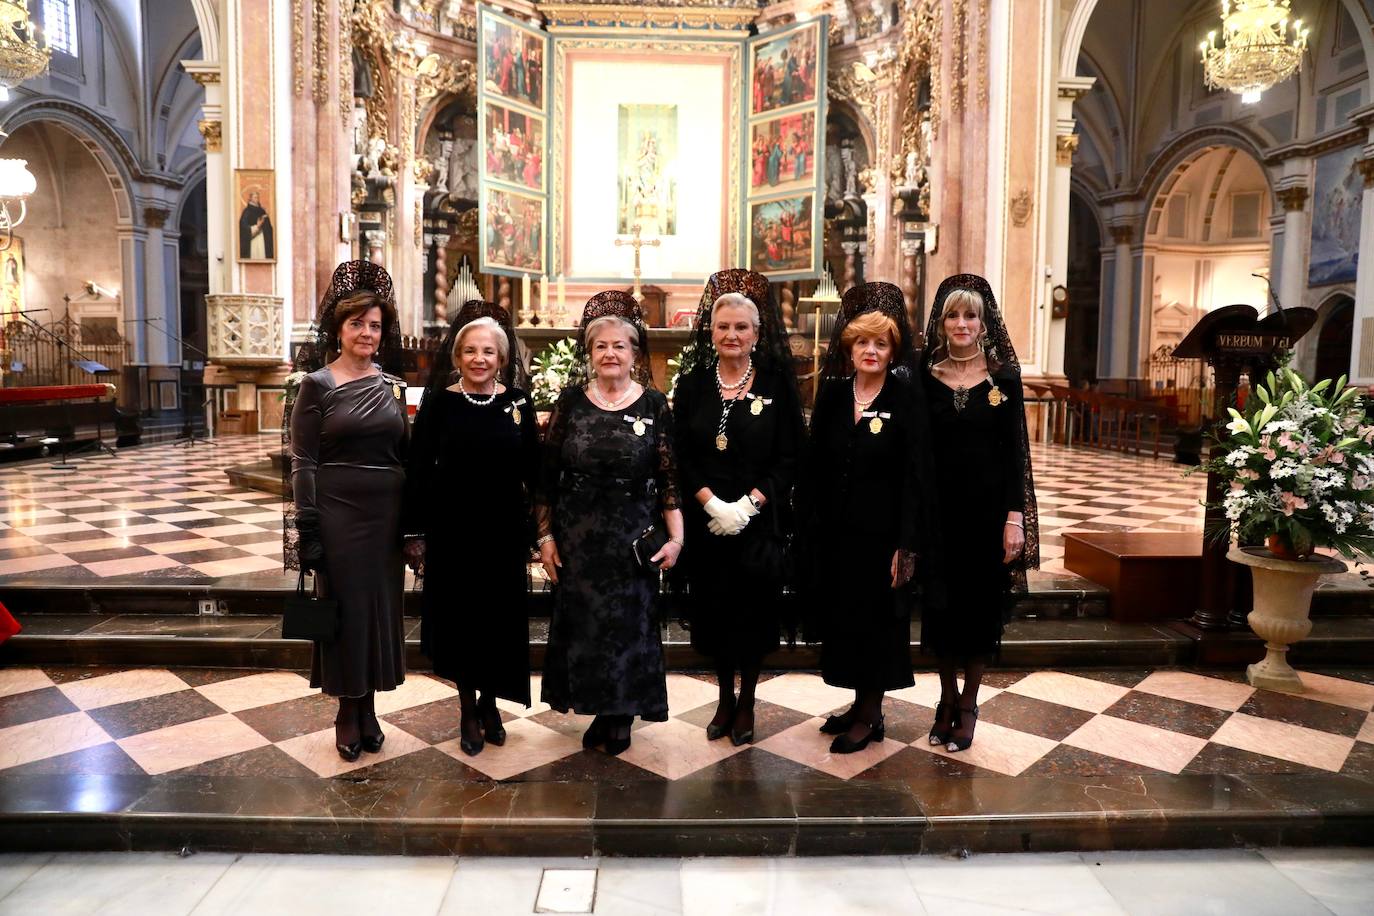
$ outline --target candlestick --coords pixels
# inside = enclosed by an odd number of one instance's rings
[[[559,275],[557,282],[557,301],[560,319],[565,321],[567,316],[566,307],[566,279],[564,275]]]

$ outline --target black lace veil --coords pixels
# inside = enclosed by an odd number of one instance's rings
[[[353,260],[338,264],[305,340],[296,350],[292,363],[292,375],[287,385],[283,411],[281,440],[282,444],[281,476],[283,492],[283,566],[289,570],[299,569],[299,536],[292,484],[290,427],[297,387],[303,377],[323,367],[332,360],[338,349],[336,308],[339,302],[357,292],[370,291],[391,305],[390,313],[395,314],[394,292],[391,277],[383,267],[364,260]],[[403,351],[399,322],[393,320],[385,331],[375,358],[382,371],[399,378],[402,370]]]
[[[987,360],[990,374],[1003,377],[1018,386],[1021,382],[1021,366],[990,284],[981,276],[970,274],[958,274],[945,279],[938,288],[930,313],[925,336],[926,347],[922,365],[927,374],[948,354],[943,333],[943,318],[947,297],[956,290],[967,290],[977,293],[983,300],[982,322],[985,332],[981,345]],[[1023,482],[1025,546],[1020,558],[1012,563],[1013,590],[1023,592],[1027,589],[1026,570],[1040,566],[1038,515],[1029,445],[1028,426],[1023,410],[1020,425],[1021,448],[1023,459]]]
[[[527,391],[528,375],[519,357],[517,336],[509,312],[500,306],[480,299],[472,299],[463,304],[453,319],[439,349],[435,354],[425,388],[425,398],[452,385],[457,379],[457,371],[452,357],[454,344],[465,326],[478,318],[490,317],[505,331],[508,347],[507,363],[500,373],[500,381],[508,388],[517,388]]]
[[[636,328],[638,337],[635,364],[632,371],[632,378],[646,388],[654,388],[650,358],[649,337],[640,305],[631,294],[622,290],[607,290],[595,294],[586,303],[576,338],[576,364],[571,373],[564,392],[583,386],[590,380],[589,351],[586,335],[587,328],[599,317],[618,317],[628,322]]]
[[[898,340],[891,364],[897,377],[919,382],[911,370],[915,352],[910,320],[901,290],[893,284],[885,282],[868,282],[850,288],[844,293],[828,346],[820,367],[822,385],[829,380],[844,378],[855,373],[848,354],[840,341],[847,324],[864,313],[880,311],[896,323]]]

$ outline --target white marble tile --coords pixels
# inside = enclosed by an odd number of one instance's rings
[[[542,873],[535,906],[535,913],[554,913],[558,914],[591,913],[596,899],[598,874],[596,867],[576,867],[572,868],[545,868]]]
[[[1007,688],[1008,692],[1095,713],[1099,713],[1110,707],[1129,692],[1128,688],[1067,673],[1051,671],[1036,671]]]
[[[968,749],[951,753],[942,746],[931,746],[924,734],[911,745],[925,752],[946,756],[1008,776],[1016,776],[1055,748],[1056,742],[1039,736],[994,724],[980,721],[975,729],[973,742]]]
[[[136,916],[189,914],[237,859],[233,854],[201,853],[183,859],[172,853],[131,855],[116,853],[66,853],[58,855],[0,900],[0,912],[36,916],[75,916],[93,913]]]
[[[1357,735],[1357,740],[1370,743],[1374,743],[1374,711],[1368,715],[1362,726],[1360,731]]]
[[[331,855],[248,855],[230,867],[195,909],[195,916],[310,916],[314,914],[437,914],[454,874],[454,860],[442,857],[374,857]],[[492,916],[502,910],[487,911]]]
[[[507,738],[504,746],[487,745],[475,756],[469,756],[462,751],[458,737],[436,745],[436,749],[496,780],[506,779],[582,751],[580,740],[576,740],[536,722],[525,719],[517,719],[506,723]]]
[[[717,686],[692,676],[679,674],[669,674],[666,679],[670,716],[675,716],[707,704],[715,704],[719,698],[719,690]]]
[[[1179,774],[1208,743],[1204,739],[1106,715],[1094,717],[1064,739],[1063,744],[1175,774]]]
[[[240,677],[198,686],[196,690],[227,712],[235,712],[315,694],[317,689],[311,687],[307,678],[293,672],[283,671],[274,671]]]
[[[911,687],[889,692],[888,696],[929,707],[933,709],[938,703],[941,695],[941,688],[938,674],[930,672],[915,673],[915,684]],[[990,686],[985,683],[980,685],[976,702],[979,706],[1003,691],[999,688]],[[959,687],[962,691],[963,680],[959,679]]]
[[[530,680],[530,687],[531,707],[526,707],[518,703],[502,699],[497,699],[496,704],[499,709],[515,716],[525,718],[547,711],[551,708],[540,700],[540,693],[542,686],[542,674],[532,674]]]
[[[162,774],[268,745],[269,741],[235,716],[226,713],[126,737],[117,741],[121,748],[150,775]]]
[[[830,686],[816,674],[789,672],[760,683],[756,691],[756,696],[771,703],[804,712],[814,716],[824,715],[842,707],[847,707],[854,701],[854,691]]]
[[[0,698],[30,691],[42,689],[53,686],[53,681],[41,670],[34,668],[9,668],[0,670]]]
[[[427,746],[424,742],[391,724],[382,725],[385,739],[381,752],[375,754],[364,752],[355,761],[349,762],[342,759],[338,754],[335,743],[335,732],[332,726],[325,729],[279,742],[276,746],[321,777],[332,777],[414,752]]]
[[[0,729],[0,770],[10,767],[91,747],[109,742],[111,738],[99,725],[82,711],[33,721]]]
[[[1212,850],[1206,851],[1101,852],[1080,854],[1083,861],[1093,868],[1093,874],[1123,908],[1132,914],[1205,913],[1217,916],[1330,916],[1330,912],[1254,850]]]
[[[727,738],[708,742],[704,729],[675,718],[671,718],[665,722],[652,723],[633,731],[631,747],[620,755],[621,759],[671,780],[680,778],[743,751],[748,745],[737,747]]]
[[[165,694],[187,689],[188,685],[178,677],[165,669],[132,669],[111,674],[63,683],[58,688],[80,709],[93,709]]]
[[[0,907],[3,907],[3,899],[36,872],[55,857],[55,853],[14,853],[0,854]]]
[[[833,738],[817,731],[823,720],[817,717],[805,721],[756,743],[759,748],[842,779],[850,779],[898,752],[906,746],[902,742],[890,739],[872,742],[861,751],[848,754],[831,754],[829,748]]]
[[[1367,849],[1333,848],[1283,848],[1261,850],[1261,854],[1283,874],[1337,916],[1367,916],[1374,911],[1374,851]]]
[[[566,858],[541,859],[514,857],[460,857],[457,862],[437,916],[496,916],[507,913],[533,913],[543,870],[547,868],[586,868],[598,866],[596,859]]]
[[[830,857],[797,859],[683,859],[681,877],[684,916],[750,916],[769,913],[777,916],[866,916],[926,913],[900,861],[895,858]]]
[[[1300,695],[1305,698],[1367,711],[1374,709],[1374,686],[1344,679],[1302,671],[1298,673],[1306,691]]]
[[[595,912],[598,916],[679,916],[684,913],[681,872],[681,862],[676,859],[651,859],[611,858],[601,860]]]
[[[1071,913],[1077,916],[1113,916],[1127,912],[1095,878],[1093,871],[1075,853],[1042,854],[977,855],[965,860],[932,856],[904,856],[901,861],[927,912],[935,914],[954,913]]]
[[[375,695],[375,709],[378,716],[440,700],[457,696],[457,690],[447,683],[425,675],[409,674],[405,681],[394,690],[388,691],[378,691]]]
[[[1355,743],[1355,739],[1318,730],[1236,712],[1212,735],[1211,742],[1334,772],[1339,772]]]
[[[1233,682],[1182,671],[1155,671],[1135,686],[1134,690],[1181,701],[1223,710],[1234,711],[1240,708],[1256,690],[1247,684]]]

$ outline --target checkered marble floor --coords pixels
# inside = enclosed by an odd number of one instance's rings
[[[631,748],[617,759],[581,748],[579,738],[590,719],[502,702],[508,742],[468,758],[458,747],[458,702],[452,685],[429,676],[411,675],[400,689],[376,695],[387,738],[382,752],[346,764],[333,749],[334,704],[295,672],[197,669],[0,668],[0,782],[9,774],[106,774],[445,779],[470,782],[503,781],[754,779],[806,776],[870,780],[941,774],[959,776],[1338,773],[1374,781],[1374,671],[1303,673],[1307,693],[1295,696],[1254,689],[1234,674],[1152,670],[990,672],[980,695],[981,715],[973,748],[957,755],[929,747],[926,737],[939,691],[935,674],[918,674],[916,686],[892,694],[885,703],[887,739],[853,755],[831,755],[818,727],[825,715],[843,710],[853,696],[807,673],[775,673],[759,685],[755,745],[735,749],[727,739],[708,743],[704,729],[714,711],[716,688],[710,675],[673,674],[667,678],[671,718],[663,723],[637,723]]]
[[[44,578],[62,582],[99,581],[117,577],[208,581],[233,576],[278,577],[281,572],[279,499],[274,495],[236,487],[227,481],[223,468],[260,459],[280,447],[277,435],[221,437],[189,449],[173,444],[123,450],[116,456],[75,457],[76,471],[54,471],[46,461],[0,468],[0,577]],[[1067,531],[1145,530],[1150,531],[1202,530],[1202,477],[1183,478],[1181,468],[1168,462],[1091,450],[1033,445],[1033,455],[1041,517],[1043,571],[1062,574],[1063,534]]]

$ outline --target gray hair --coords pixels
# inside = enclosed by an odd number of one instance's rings
[[[758,309],[754,302],[746,296],[737,292],[730,292],[722,295],[715,300],[711,309],[711,324],[715,322],[717,310],[723,306],[736,307],[745,309],[749,315],[753,328],[757,331],[760,326],[760,317]]]
[[[593,320],[584,330],[585,347],[589,353],[596,338],[599,333],[610,326],[627,334],[633,354],[637,357],[639,349],[639,329],[635,324],[619,316],[613,315],[604,315]]]
[[[491,332],[494,336],[500,364],[503,369],[509,362],[509,341],[504,329],[499,323],[489,316],[483,316],[473,320],[460,329],[455,339],[451,356],[456,370],[459,363],[459,358],[464,340],[470,332],[481,329]]]

